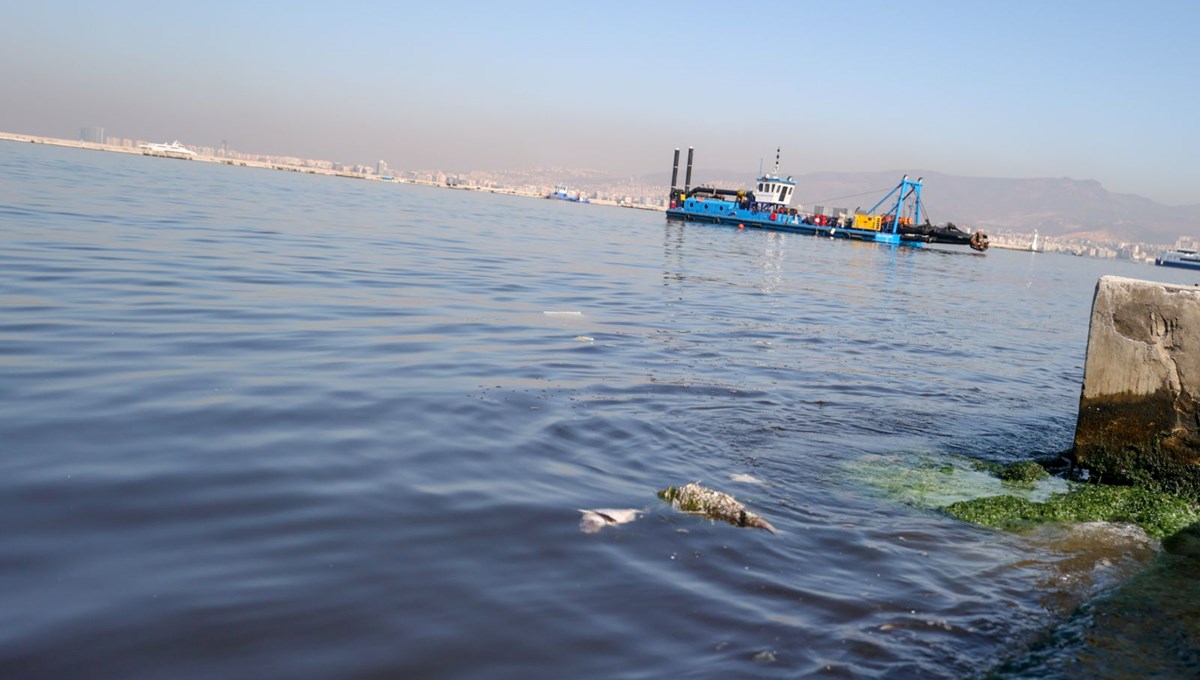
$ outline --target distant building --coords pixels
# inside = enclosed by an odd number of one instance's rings
[[[379,160],[376,167],[376,174],[380,176],[388,175],[389,171],[388,164],[383,160]]]
[[[80,129],[80,141],[103,144],[105,141],[105,128],[101,126],[96,126],[92,127],[84,127]]]

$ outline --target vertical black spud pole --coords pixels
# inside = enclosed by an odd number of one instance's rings
[[[685,185],[684,194],[690,194],[690,185],[692,174],[694,147],[689,147],[685,180]]]
[[[680,154],[680,149],[676,147],[674,151],[673,168],[671,182],[671,188],[673,192],[677,185],[677,178]]]

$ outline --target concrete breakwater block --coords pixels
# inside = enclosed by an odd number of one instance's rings
[[[1083,381],[1073,452],[1076,463],[1100,476],[1101,481],[1139,484],[1200,500],[1200,296],[1200,288],[1107,276],[1099,279],[1093,303]]]

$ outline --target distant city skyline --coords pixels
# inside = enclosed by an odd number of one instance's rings
[[[932,179],[949,192],[951,213],[974,214],[973,227],[993,235],[993,246],[1103,258],[1124,259],[1151,263],[1168,248],[1199,248],[1200,206],[1171,207],[1155,204],[1142,197],[1108,194],[1092,180],[1034,179],[985,179],[947,176],[935,173]],[[328,174],[542,198],[569,176],[575,188],[595,202],[616,206],[662,210],[666,204],[666,172],[653,173],[662,177],[619,177],[599,171],[574,168],[552,168],[451,173],[436,169],[392,169],[382,158],[373,166],[291,156],[271,156],[227,148],[181,145],[188,149],[186,159],[297,172]],[[23,135],[0,131],[0,141],[25,142],[183,158],[177,143],[167,144],[109,136],[102,142],[96,141],[103,128],[81,128],[79,140]],[[880,173],[812,173],[800,177],[806,191],[844,190],[857,183],[878,184]],[[834,215],[849,208],[809,205],[814,214]],[[1037,198],[1014,213],[1003,206],[1019,205],[1022,192]],[[716,179],[717,186],[738,186],[736,181]],[[964,181],[973,187],[972,195],[963,196]],[[1038,233],[1045,228],[1039,247]],[[801,203],[794,206],[806,214]]]
[[[102,128],[109,136],[164,140],[370,165],[455,171],[562,166],[638,175],[669,168],[673,148],[695,146],[698,168],[755,171],[782,146],[784,172],[933,170],[961,176],[1095,179],[1111,192],[1137,194],[1167,205],[1200,205],[1200,138],[1194,122],[1200,96],[1193,84],[1200,46],[1191,33],[1200,16],[1198,4],[1154,0],[1140,4],[1011,1],[1002,5],[946,2],[760,2],[741,6],[708,2],[606,3],[578,6],[544,2],[356,5],[345,8],[306,2],[164,4],[125,0],[97,4],[54,1],[13,6],[0,26],[0,83],[6,95],[0,130],[72,138],[83,128]]]

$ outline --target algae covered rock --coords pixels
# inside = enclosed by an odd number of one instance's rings
[[[1139,525],[1151,536],[1161,540],[1200,520],[1200,509],[1186,500],[1170,495],[1141,488],[1084,484],[1077,485],[1068,492],[1052,494],[1045,502],[1035,502],[1008,495],[994,496],[952,503],[944,508],[950,515],[968,522],[1008,530],[1018,530],[1042,522],[1124,522]]]
[[[1049,476],[1049,473],[1038,463],[1030,460],[1013,463],[1001,469],[999,473],[1000,479],[1007,482],[1026,484],[1031,484],[1036,482]]]
[[[1200,524],[1194,524],[1182,530],[1164,540],[1163,547],[1172,554],[1193,559],[1200,558]]]
[[[777,533],[776,529],[766,520],[750,511],[741,503],[728,494],[703,487],[698,483],[692,482],[679,487],[670,486],[656,493],[660,498],[680,510],[703,515],[711,519],[724,521],[736,526],[766,529],[772,533]]]
[[[1068,483],[1065,479],[1049,475],[1042,464],[1030,461],[1005,465],[952,454],[923,451],[899,451],[885,455],[873,454],[846,461],[843,467],[855,484],[863,484],[890,499],[923,508],[940,509],[954,502],[989,496],[1009,495],[1032,501],[1043,501],[1053,493],[1067,491]],[[1014,481],[1018,479],[1026,479],[1032,481]]]

